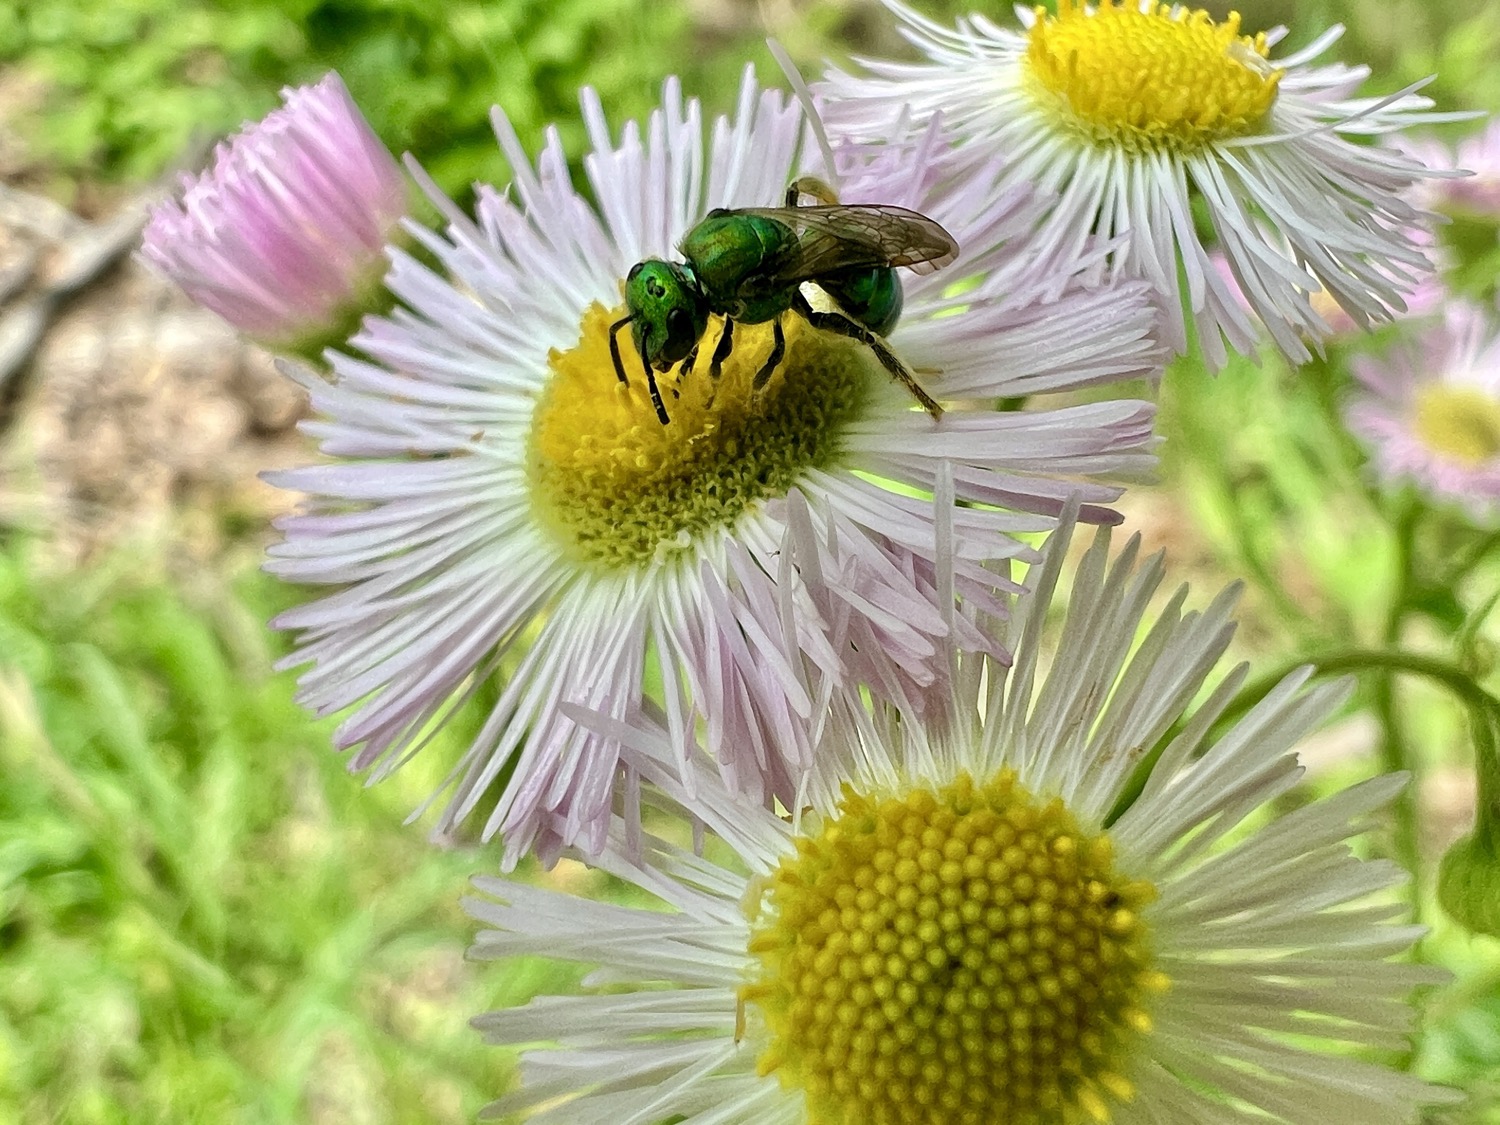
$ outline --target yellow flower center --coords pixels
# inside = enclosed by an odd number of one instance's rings
[[[1151,883],[1128,880],[1113,869],[1110,838],[1083,832],[1059,799],[1041,804],[1007,770],[981,786],[965,775],[941,788],[870,797],[846,789],[836,816],[799,838],[795,857],[785,859],[747,901],[757,977],[741,989],[741,999],[762,1013],[767,1041],[758,1069],[805,1093],[809,1125],[1057,1125],[1110,1119],[1110,1098],[1128,1100],[1134,1091],[1124,1072],[1133,1040],[1151,1028],[1147,1001],[1170,982],[1155,968],[1141,909],[1156,895]]]
[[[620,383],[609,349],[609,325],[625,314],[595,304],[583,316],[579,343],[569,350],[550,354],[551,376],[534,413],[529,452],[530,493],[537,518],[575,562],[609,569],[644,564],[690,548],[703,533],[731,525],[752,503],[784,494],[807,469],[829,465],[838,456],[840,429],[860,413],[874,384],[873,358],[862,345],[815,329],[795,314],[783,317],[787,352],[764,388],[752,384],[772,351],[772,325],[735,324],[732,349],[716,382],[708,372],[723,320],[712,316],[692,371],[677,368],[655,375],[671,421],[663,426],[651,401],[641,362],[626,329],[617,337],[628,383]]]
[[[1102,0],[1094,11],[1070,0],[1060,0],[1055,18],[1040,7],[1030,33],[1026,59],[1031,91],[1043,107],[1095,144],[1138,152],[1160,151],[1189,152],[1218,140],[1252,134],[1260,128],[1275,99],[1281,73],[1267,62],[1266,35],[1240,36],[1240,14],[1232,12],[1222,25],[1202,11],[1173,10],[1165,3],[1152,3],[1145,12],[1135,0]]]
[[[1476,388],[1437,384],[1420,389],[1415,399],[1415,430],[1420,440],[1433,451],[1466,466],[1478,466],[1500,457],[1500,401]]]

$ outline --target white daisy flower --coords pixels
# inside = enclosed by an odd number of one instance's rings
[[[1137,540],[1111,564],[1104,532],[1082,561],[1049,672],[1040,669],[1065,535],[1055,536],[1041,577],[1002,640],[1017,645],[1014,665],[952,652],[957,672],[948,710],[919,723],[846,692],[837,696],[795,816],[780,817],[728,792],[700,759],[688,785],[677,781],[670,736],[658,725],[594,720],[618,733],[647,781],[645,800],[671,818],[699,819],[711,835],[697,853],[616,820],[599,865],[659,900],[648,906],[611,905],[503,879],[482,878],[466,907],[484,925],[470,954],[482,958],[536,955],[593,965],[580,995],[548,996],[474,1021],[492,1043],[522,1047],[519,1087],[486,1112],[559,1125],[1076,1125],[1409,1123],[1448,1093],[1371,1060],[1403,1048],[1414,1021],[1408,994],[1443,974],[1396,960],[1423,931],[1400,922],[1391,889],[1406,877],[1392,862],[1357,860],[1348,843],[1402,787],[1403,776],[1380,777],[1285,814],[1274,807],[1302,775],[1292,746],[1337,707],[1346,691],[1290,678],[1216,740],[1205,738],[1242,679],[1242,667],[1220,682],[1194,714],[1182,717],[1229,641],[1232,589],[1202,612],[1184,612],[1181,591],[1146,631],[1142,616],[1163,575],[1159,557],[1137,568]],[[1119,811],[1138,765],[1165,739],[1166,746],[1139,795]]]
[[[444,235],[412,228],[452,281],[398,252],[388,283],[404,308],[367,326],[353,342],[370,359],[333,355],[336,381],[304,380],[321,421],[308,427],[335,461],[271,478],[315,497],[310,512],[287,520],[270,568],[290,581],[338,586],[332,595],[277,619],[302,640],[287,665],[307,664],[300,697],[321,714],[355,707],[336,735],[358,767],[386,773],[415,751],[454,705],[495,676],[499,697],[452,778],[441,830],[490,801],[485,833],[505,832],[509,862],[533,846],[549,856],[563,843],[603,847],[619,747],[566,717],[564,702],[627,716],[653,677],[684,759],[697,716],[731,787],[758,802],[792,793],[813,752],[805,725],[836,685],[852,677],[911,704],[944,672],[939,645],[955,627],[965,648],[991,642],[941,609],[953,592],[936,586],[931,491],[939,465],[952,460],[961,509],[953,512],[955,589],[988,605],[986,561],[1029,554],[1012,535],[1050,527],[1068,495],[1106,505],[1120,490],[1088,479],[1142,471],[1151,461],[1151,406],[1119,400],[1045,411],[950,413],[935,422],[864,346],[786,314],[784,355],[763,387],[754,386],[775,348],[771,324],[739,323],[718,380],[705,371],[723,321],[711,317],[696,368],[657,375],[669,421],[663,425],[622,315],[623,278],[643,258],[666,257],[711,207],[780,206],[803,165],[803,113],[747,74],[735,120],[716,120],[706,144],[698,107],[669,82],[661,109],[614,141],[594,95],[583,96],[592,151],[584,160],[597,207],[572,185],[559,139],[551,134],[534,170],[503,115],[494,124],[516,180],[505,194],[481,188],[474,222],[430,189],[451,223]],[[1163,359],[1145,286],[1087,289],[1055,277],[1031,280],[1011,242],[1037,215],[1023,192],[981,193],[983,179],[940,187],[933,141],[847,167],[862,198],[907,202],[946,226],[962,248],[957,264],[936,275],[905,277],[905,316],[889,335],[891,346],[939,398],[1001,398],[1153,374]],[[987,285],[952,297],[950,284],[978,272],[1012,279],[1010,292]]]
[[[1344,139],[1393,133],[1415,122],[1445,119],[1409,90],[1382,100],[1355,96],[1368,68],[1312,64],[1343,32],[1336,26],[1303,50],[1275,59],[1270,53],[1286,29],[1242,36],[1237,12],[1218,24],[1205,12],[1148,0],[1108,0],[1096,6],[1059,0],[1057,14],[1017,7],[1024,29],[1010,31],[977,14],[945,28],[896,0],[882,0],[902,21],[901,31],[930,61],[921,65],[862,59],[863,74],[830,70],[821,86],[830,126],[859,134],[885,123],[899,106],[908,106],[918,127],[939,113],[976,157],[1006,154],[1002,184],[1028,182],[1057,193],[1045,237],[1076,247],[1095,236],[1124,238],[1111,257],[1117,272],[1148,279],[1167,299],[1169,341],[1179,353],[1188,347],[1185,301],[1206,359],[1217,368],[1226,360],[1224,340],[1244,354],[1257,344],[1253,321],[1218,271],[1195,227],[1195,202],[1201,205],[1250,309],[1290,360],[1304,362],[1330,331],[1309,298],[1323,289],[1361,326],[1388,319],[1429,265],[1409,230],[1425,218],[1401,195],[1429,172],[1408,154]]]

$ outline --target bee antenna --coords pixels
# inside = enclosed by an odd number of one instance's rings
[[[789,82],[797,99],[801,103],[808,125],[813,132],[825,164],[825,179],[835,192],[839,191],[838,173],[832,148],[810,91],[798,68],[786,51],[776,39],[770,37],[767,41],[768,48]]]

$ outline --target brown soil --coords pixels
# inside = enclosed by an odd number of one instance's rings
[[[296,500],[263,484],[256,473],[309,459],[311,446],[294,431],[306,399],[261,350],[240,340],[219,318],[198,308],[133,258],[127,258],[50,311],[24,366],[11,376],[24,386],[8,424],[0,434],[0,527],[25,528],[54,540],[62,557],[76,561],[121,540],[167,536],[213,537],[262,524]],[[0,304],[0,340],[15,326],[58,270],[51,266],[87,228],[71,215],[35,199],[26,217],[26,197],[11,196],[9,208],[0,208],[0,279],[34,259],[33,277]]]

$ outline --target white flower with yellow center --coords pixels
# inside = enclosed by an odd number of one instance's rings
[[[1361,387],[1345,409],[1350,429],[1364,441],[1380,474],[1391,483],[1413,482],[1438,499],[1458,503],[1476,520],[1493,524],[1500,516],[1500,331],[1484,311],[1460,299],[1450,297],[1441,322],[1424,327],[1411,339],[1384,357],[1359,356],[1352,363]]]
[[[601,846],[620,767],[614,741],[575,724],[564,703],[627,717],[653,682],[685,758],[695,721],[702,719],[730,787],[757,800],[792,794],[813,753],[806,723],[840,682],[858,678],[886,697],[916,702],[944,673],[939,644],[955,628],[963,648],[990,644],[962,615],[951,621],[940,608],[953,592],[936,585],[931,491],[940,464],[955,464],[954,589],[987,605],[988,561],[1029,554],[1012,533],[1049,528],[1068,495],[1105,505],[1120,491],[1087,478],[1139,472],[1151,463],[1151,407],[1114,400],[1047,411],[953,411],[934,421],[864,346],[786,314],[784,354],[763,386],[755,385],[774,348],[770,324],[739,323],[717,380],[708,371],[723,321],[710,317],[696,367],[657,374],[669,422],[661,422],[628,331],[618,332],[624,378],[610,353],[628,270],[650,256],[676,260],[675,245],[714,207],[781,206],[802,167],[802,110],[747,78],[735,120],[718,120],[706,145],[698,107],[669,84],[662,108],[615,143],[592,95],[583,104],[593,150],[584,160],[597,206],[573,186],[555,134],[533,168],[503,116],[495,125],[516,180],[505,194],[481,188],[474,221],[434,193],[450,224],[444,235],[412,228],[451,281],[398,252],[388,283],[404,308],[368,321],[353,343],[369,359],[333,355],[334,381],[306,377],[323,451],[336,461],[274,476],[274,482],[312,495],[311,511],[286,520],[270,568],[291,581],[338,586],[332,595],[277,619],[300,633],[301,699],[322,713],[355,708],[335,737],[378,776],[414,753],[458,703],[495,685],[490,713],[454,773],[442,828],[487,803],[486,833],[504,831],[508,854]],[[849,150],[840,158],[858,200],[908,204],[945,225],[963,251],[941,274],[904,278],[906,310],[889,344],[936,397],[988,401],[1153,374],[1163,358],[1145,285],[1083,289],[1047,258],[1011,248],[1037,217],[1024,192],[988,192],[983,175],[940,187],[934,136],[863,163]]]
[[[502,879],[482,878],[465,907],[485,925],[470,953],[481,958],[540,955],[593,965],[580,995],[548,996],[474,1021],[492,1042],[522,1047],[519,1088],[490,1108],[543,1125],[1066,1125],[1401,1124],[1448,1093],[1370,1060],[1403,1047],[1414,1022],[1409,993],[1443,974],[1396,960],[1423,931],[1401,922],[1388,890],[1406,877],[1394,863],[1357,860],[1347,843],[1402,786],[1401,776],[1381,777],[1278,815],[1302,772],[1292,747],[1344,697],[1339,685],[1308,689],[1294,676],[1215,740],[1206,738],[1244,672],[1229,675],[1190,718],[1181,717],[1230,639],[1232,590],[1204,611],[1184,613],[1181,593],[1143,635],[1143,613],[1163,574],[1158,557],[1137,570],[1135,542],[1111,565],[1103,533],[1081,564],[1049,673],[1039,671],[1051,595],[1064,552],[1058,535],[1034,594],[1023,600],[1006,642],[1019,641],[1014,666],[954,653],[957,686],[946,712],[917,722],[847,693],[837,696],[796,816],[782,818],[729,793],[700,762],[691,789],[677,782],[667,733],[643,723],[622,731],[661,823],[699,818],[710,834],[700,855],[617,820],[599,865],[659,900],[648,906],[612,905]],[[1166,746],[1139,795],[1125,802],[1134,770],[1165,737]]]
[[[1186,303],[1206,359],[1217,368],[1225,359],[1224,340],[1246,354],[1258,343],[1252,320],[1212,261],[1194,223],[1199,205],[1250,308],[1288,358],[1302,363],[1330,332],[1311,299],[1323,290],[1360,326],[1388,319],[1429,267],[1411,231],[1423,218],[1401,194],[1428,173],[1420,162],[1389,147],[1361,145],[1344,138],[1387,134],[1443,115],[1422,112],[1431,102],[1407,92],[1382,100],[1355,97],[1367,69],[1309,65],[1342,34],[1336,27],[1303,50],[1273,59],[1284,29],[1243,36],[1238,13],[1219,24],[1204,12],[1147,0],[1109,0],[1094,6],[1059,0],[1057,13],[1016,8],[1025,29],[1010,31],[976,14],[949,29],[895,0],[882,0],[904,22],[901,31],[931,62],[924,65],[861,59],[865,75],[830,71],[821,85],[829,126],[859,134],[884,124],[900,106],[910,106],[915,126],[939,113],[977,158],[1005,154],[1004,182],[1028,182],[1057,194],[1045,236],[1077,247],[1093,235],[1124,238],[1112,261],[1120,273],[1146,278],[1167,298],[1169,341],[1179,353],[1187,347]]]

